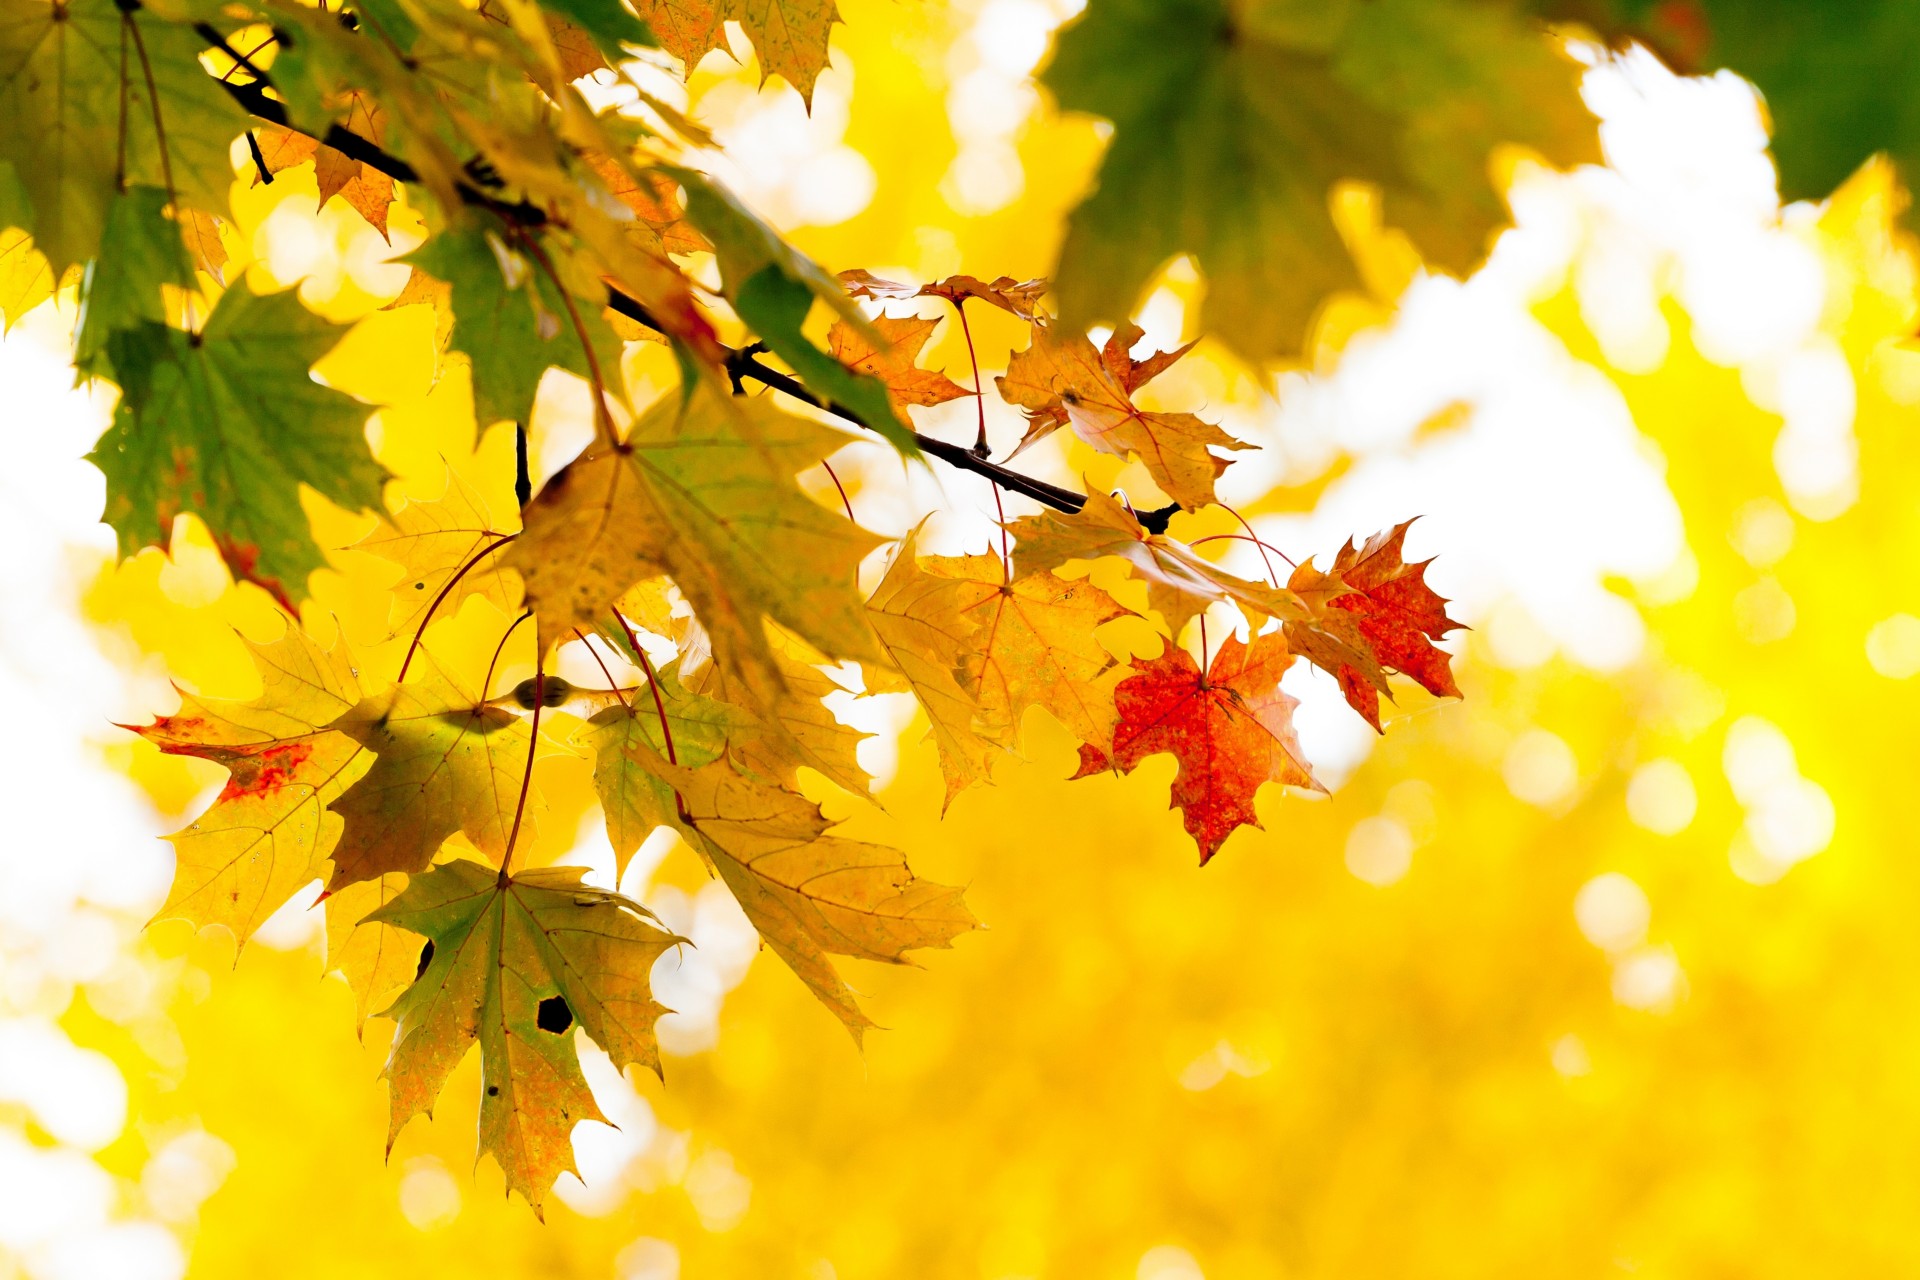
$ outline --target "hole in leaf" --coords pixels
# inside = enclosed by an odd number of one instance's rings
[[[429,939],[425,943],[420,954],[417,967],[415,981],[419,981],[423,977],[429,966],[434,954],[434,942]]]
[[[497,1085],[487,1085],[486,1092],[488,1096],[498,1096],[501,1088]]]
[[[570,1008],[564,998],[559,996],[551,996],[540,1001],[537,1013],[537,1024],[540,1029],[555,1034],[563,1033],[571,1027],[573,1020]]]

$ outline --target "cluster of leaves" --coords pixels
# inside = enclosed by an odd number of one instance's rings
[[[1257,824],[1253,798],[1266,781],[1313,788],[1278,682],[1297,651],[1337,675],[1352,704],[1375,723],[1388,672],[1406,672],[1437,694],[1455,693],[1439,638],[1453,626],[1400,547],[1405,527],[1341,552],[1326,573],[1304,563],[1286,586],[1236,577],[1098,492],[1078,511],[1011,520],[1000,552],[924,557],[909,533],[863,599],[856,570],[880,540],[803,492],[795,477],[846,443],[833,427],[703,385],[667,397],[552,477],[514,521],[499,521],[464,487],[394,513],[359,548],[399,564],[390,631],[409,641],[389,681],[297,629],[255,650],[263,693],[247,704],[196,699],[139,731],[165,751],[217,761],[231,778],[208,812],[176,837],[177,879],[161,916],[225,926],[243,940],[314,876],[325,876],[330,962],[353,983],[364,1014],[378,1009],[398,1022],[390,1068],[393,1131],[428,1107],[469,1043],[480,1043],[485,1077],[481,1142],[532,1203],[571,1162],[568,1132],[595,1113],[566,1035],[577,1023],[621,1064],[658,1066],[647,972],[674,938],[636,902],[579,884],[577,870],[513,868],[541,806],[534,765],[541,754],[589,754],[620,871],[655,829],[673,828],[729,887],[765,942],[857,1036],[869,1023],[829,956],[900,962],[914,948],[944,945],[975,924],[955,889],[916,880],[899,850],[845,838],[798,788],[801,768],[864,795],[856,735],[825,708],[831,660],[858,662],[868,689],[910,691],[927,714],[952,798],[1015,747],[1026,709],[1044,708],[1082,740],[1083,775],[1169,752],[1181,763],[1172,797],[1206,860],[1238,825]],[[1180,352],[1133,360],[1124,330],[1099,350],[1034,311],[1035,286],[960,280],[933,286],[1020,310],[1034,327],[1032,345],[1010,362],[1002,393],[1031,410],[1034,435],[1066,426],[1094,446],[1133,454],[1204,502],[1213,480],[1184,459],[1216,429],[1187,416],[1134,409],[1130,393]],[[880,318],[872,330],[843,321],[829,335],[832,349],[877,371],[903,404],[968,394],[913,362],[931,321]],[[1063,565],[1111,556],[1142,579],[1167,640],[1159,656],[1118,669],[1097,629],[1133,612]],[[1213,604],[1237,605],[1257,635],[1250,647],[1228,638],[1204,673],[1172,638]],[[477,596],[495,641],[484,671],[443,656],[435,638]],[[531,619],[537,675],[502,693],[493,688],[502,650]],[[606,679],[590,690],[542,673],[563,646],[584,647]],[[900,288],[857,276],[868,293]]]
[[[1439,640],[1455,625],[1401,550],[1406,525],[1264,581],[1239,577],[1167,533],[1170,512],[1206,506],[1238,440],[1195,415],[1146,408],[1138,393],[1188,349],[1145,354],[1126,313],[1167,257],[1190,251],[1209,277],[1209,325],[1241,354],[1261,359],[1296,347],[1313,306],[1352,275],[1326,200],[1333,183],[1366,179],[1441,265],[1469,266],[1502,213],[1484,165],[1494,143],[1524,142],[1565,163],[1595,154],[1572,63],[1516,3],[1414,0],[1314,4],[1101,0],[1063,36],[1048,80],[1065,105],[1105,113],[1118,127],[1097,194],[1074,216],[1054,318],[1042,282],[958,277],[922,286],[826,273],[694,165],[708,139],[694,123],[637,88],[633,112],[595,111],[573,83],[655,42],[691,64],[740,20],[768,69],[807,94],[826,59],[831,3],[355,0],[336,12],[290,0],[17,0],[0,17],[0,209],[9,314],[78,274],[75,368],[120,386],[115,420],[95,453],[123,550],[166,541],[176,515],[199,515],[235,569],[296,610],[323,558],[298,502],[302,484],[350,510],[381,510],[385,475],[365,442],[370,407],[311,378],[337,332],[294,299],[226,281],[222,222],[242,136],[257,180],[312,163],[323,201],[338,195],[383,233],[400,189],[431,230],[398,304],[437,307],[443,343],[470,363],[478,425],[528,420],[539,379],[556,366],[586,379],[596,408],[593,443],[504,520],[462,490],[388,516],[363,548],[402,565],[392,630],[410,639],[394,671],[368,671],[298,629],[257,650],[264,693],[244,705],[197,700],[140,731],[165,750],[220,762],[231,780],[206,814],[176,838],[179,872],[163,914],[248,934],[314,876],[326,876],[331,962],[398,1025],[390,1067],[394,1130],[428,1107],[469,1045],[483,1051],[482,1143],[532,1203],[571,1162],[567,1133],[594,1112],[568,1034],[577,1025],[624,1065],[658,1067],[648,970],[675,938],[638,904],[554,868],[514,867],[540,806],[534,767],[542,752],[589,753],[621,868],[654,829],[673,828],[730,888],[765,941],[856,1034],[869,1024],[830,956],[896,961],[973,927],[956,890],[915,880],[899,851],[843,837],[798,787],[801,769],[862,794],[854,736],[824,708],[833,664],[858,663],[868,690],[907,690],[927,713],[952,799],[1016,747],[1025,711],[1044,708],[1081,741],[1082,774],[1176,756],[1173,798],[1206,861],[1253,810],[1263,782],[1314,787],[1279,680],[1296,655],[1327,671],[1372,725],[1395,672],[1442,696],[1457,693]],[[909,409],[984,393],[917,365],[935,320],[869,314],[859,303],[920,298],[1001,308],[1030,326],[996,386],[1030,424],[1021,448],[1062,429],[1097,451],[1139,460],[1171,504],[1155,512],[1050,486],[990,460],[984,420],[972,450],[919,434]],[[768,386],[1051,509],[1007,521],[999,548],[960,558],[923,556],[910,533],[863,596],[857,571],[883,540],[806,494],[796,479],[847,443],[842,431],[745,391]],[[1143,585],[1162,651],[1118,668],[1096,630],[1132,612],[1067,565],[1115,560]],[[622,342],[669,343],[683,384],[652,405],[624,405]],[[495,605],[499,633],[485,671],[445,658],[435,637],[473,595]],[[535,677],[505,693],[493,687],[500,652],[529,619]],[[567,645],[591,653],[607,680],[584,690],[544,674]],[[1204,615],[1216,604],[1239,610],[1249,639],[1207,644]],[[837,317],[822,342],[806,328],[816,306]],[[711,253],[717,294],[689,263]],[[1201,662],[1181,645],[1197,619]]]

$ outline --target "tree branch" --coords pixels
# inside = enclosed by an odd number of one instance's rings
[[[321,135],[292,122],[283,103],[267,94],[270,82],[263,76],[245,85],[222,80],[220,84],[248,113],[273,124],[302,133],[400,182],[418,183],[421,177],[411,164],[334,122]],[[996,464],[964,447],[916,432],[912,436],[921,450],[957,469],[979,475],[1006,490],[1068,514],[1080,512],[1086,501],[1084,495]],[[725,348],[725,370],[736,383],[748,378],[867,430],[876,429],[856,412],[814,395],[799,379],[763,364],[752,349]],[[456,186],[464,203],[488,210],[523,228],[545,224],[545,211],[528,202],[505,202],[464,181]],[[609,286],[609,307],[620,314],[657,332],[668,332],[639,301]],[[1164,533],[1178,503],[1135,515],[1148,532]],[[202,39],[232,56],[225,40],[201,30]]]

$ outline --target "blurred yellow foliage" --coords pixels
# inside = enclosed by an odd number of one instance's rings
[[[284,952],[158,926],[147,936],[177,1030],[124,1028],[78,1004],[65,1025],[127,1073],[137,1119],[101,1161],[135,1177],[154,1136],[193,1119],[232,1146],[239,1163],[199,1216],[193,1277],[709,1277],[1230,1280],[1288,1277],[1889,1275],[1919,1272],[1920,959],[1911,918],[1920,890],[1905,792],[1907,709],[1920,716],[1920,622],[1910,558],[1920,559],[1920,355],[1891,344],[1915,323],[1914,261],[1891,232],[1892,178],[1870,167],[1808,228],[1832,279],[1823,328],[1844,352],[1858,391],[1859,501],[1825,522],[1782,508],[1770,450],[1780,420],[1690,345],[1677,307],[1668,356],[1649,373],[1612,372],[1679,503],[1696,578],[1640,599],[1649,637],[1638,661],[1604,676],[1562,661],[1503,669],[1479,632],[1466,639],[1461,704],[1418,705],[1331,800],[1262,796],[1263,819],[1201,873],[1165,799],[1172,761],[1068,787],[1074,743],[1049,722],[1029,725],[1030,754],[942,819],[934,749],[910,730],[884,812],[854,813],[852,831],[885,832],[929,879],[963,885],[988,930],[906,972],[864,967],[852,976],[882,1027],[863,1055],[781,966],[763,955],[723,1005],[717,1048],[667,1060],[666,1082],[634,1080],[661,1128],[597,1215],[555,1204],[543,1229],[488,1164],[469,1176],[477,1089],[470,1057],[431,1122],[408,1127],[383,1165],[385,1022],[356,1039],[346,986],[322,981],[312,945]],[[877,195],[855,218],[797,235],[828,267],[1039,274],[1099,148],[1090,125],[1037,114],[1019,139],[1027,189],[1001,211],[961,217],[937,194],[951,158],[943,68],[966,13],[849,0],[826,95],[854,81],[846,140],[878,173]],[[321,370],[336,386],[388,403],[373,434],[395,501],[438,496],[449,467],[500,508],[510,503],[511,435],[473,439],[465,373],[432,374],[429,309],[381,312],[369,231],[336,206],[314,224],[290,175],[236,199],[237,247],[275,244],[274,218],[304,227],[339,286],[310,300],[358,326]],[[169,555],[147,550],[101,577],[88,608],[201,694],[246,698],[254,678],[232,628],[266,639],[276,628],[266,596],[228,580],[202,530],[185,521]],[[306,620],[322,637],[380,635],[391,565],[343,551],[317,580]],[[1769,791],[1810,781],[1832,802],[1831,844],[1789,870],[1765,825]],[[184,810],[219,771],[137,744],[115,753],[163,810]],[[560,856],[593,800],[587,762],[555,762],[535,862]],[[1606,367],[1567,287],[1537,312],[1575,354]],[[1254,380],[1221,361],[1187,375],[1213,404],[1257,404]],[[693,99],[752,96],[753,74],[708,62]],[[310,500],[321,545],[348,547],[368,522]],[[652,883],[693,894],[704,874],[680,847]],[[975,309],[975,339],[999,352],[1021,340],[1004,316]],[[964,344],[948,324],[927,361],[968,383]],[[1372,272],[1395,288],[1412,273],[1395,241]],[[1363,239],[1371,212],[1358,196],[1344,213]],[[642,350],[634,381],[671,377]],[[1075,455],[1101,485],[1121,466]],[[417,223],[396,205],[396,244]],[[1337,310],[1331,333],[1363,328]]]

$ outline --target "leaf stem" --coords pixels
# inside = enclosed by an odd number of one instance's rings
[[[842,499],[845,510],[849,520],[857,522],[848,494],[836,472],[829,462],[823,459],[821,464],[833,482]]]
[[[658,718],[669,764],[678,766],[677,756],[670,726],[654,670],[631,626],[617,609],[612,611],[625,633],[647,679]],[[678,789],[674,787],[673,792],[678,817],[689,826],[698,826]]]
[[[593,647],[588,637],[576,626],[574,632],[601,669],[609,688],[619,699],[622,705],[630,709],[631,705],[624,693],[618,686],[605,662]]]
[[[990,456],[984,405],[983,385],[969,323],[964,309],[965,297],[956,297],[951,300],[959,320],[968,349],[974,384],[973,390],[978,416],[977,439],[971,450],[974,455],[984,460]]]
[[[148,92],[163,180],[169,204],[174,210],[176,216],[183,216],[177,196],[158,94],[151,65],[139,27],[133,16],[133,9],[123,12],[123,25],[132,38],[134,51],[139,61]]]
[[[516,538],[518,534],[505,534],[473,555],[448,580],[434,598],[413,637],[396,678],[396,683],[403,682],[412,658],[419,647],[425,630],[440,605],[458,582],[483,559],[495,550]]]
[[[526,763],[521,788],[498,879],[499,885],[504,888],[510,881],[510,870],[531,784],[531,774],[537,749],[540,720],[544,704],[544,680],[543,657],[537,653],[532,717]]]

